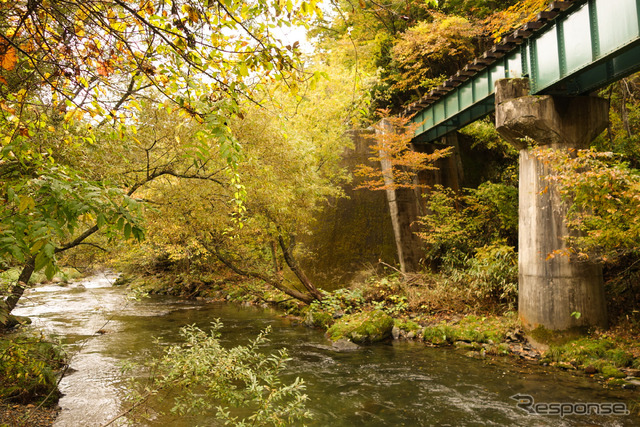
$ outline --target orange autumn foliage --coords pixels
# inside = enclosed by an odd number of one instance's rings
[[[371,147],[372,156],[368,159],[374,162],[380,161],[383,165],[383,169],[365,165],[358,165],[355,174],[364,178],[358,189],[381,190],[404,188],[423,188],[426,186],[419,183],[417,177],[420,172],[438,169],[434,165],[436,161],[451,154],[453,147],[448,147],[441,149],[437,149],[432,153],[425,153],[414,150],[411,142],[420,123],[410,122],[410,117],[388,117],[373,126],[376,131],[374,138],[376,143]]]
[[[523,0],[505,10],[496,12],[489,16],[485,21],[485,28],[491,35],[495,42],[499,42],[504,35],[518,28],[528,22],[534,20],[536,15],[547,8],[549,4],[549,0]]]
[[[3,69],[11,71],[15,68],[17,61],[16,50],[14,47],[4,44],[0,46],[0,65]]]

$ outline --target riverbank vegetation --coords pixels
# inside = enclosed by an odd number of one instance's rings
[[[57,386],[57,373],[63,367],[65,360],[64,353],[60,346],[38,335],[24,334],[19,333],[1,337],[0,343],[0,400],[18,403],[27,403],[39,399],[44,400],[44,404],[51,404],[56,402],[58,397]]]
[[[58,411],[56,406],[60,393],[58,389],[59,379],[67,360],[66,354],[60,345],[54,341],[32,332],[15,332],[0,335],[0,426],[41,426],[52,425]]]
[[[182,343],[168,347],[160,357],[138,368],[135,376],[143,378],[131,381],[133,391],[129,396],[129,409],[106,425],[126,415],[128,420],[137,424],[147,421],[145,406],[150,400],[157,399],[159,394],[169,397],[173,404],[168,406],[171,414],[180,416],[183,421],[197,415],[210,415],[226,425],[243,426],[285,426],[300,422],[311,417],[304,404],[308,397],[303,393],[305,385],[298,377],[290,384],[283,383],[281,375],[288,360],[287,353],[284,349],[274,354],[264,354],[258,350],[268,339],[269,329],[263,331],[248,344],[226,349],[220,342],[222,324],[218,321],[212,324],[208,333],[194,326],[185,326],[180,331]],[[169,415],[153,411],[151,419],[157,420],[159,416]],[[127,370],[136,368],[128,365]]]
[[[354,148],[348,132],[369,127],[386,115],[398,114],[500,38],[547,6],[547,0],[506,1],[476,0],[352,2],[340,1],[321,7],[317,1],[220,3],[214,8],[204,1],[151,2],[116,1],[111,8],[98,1],[32,2],[24,0],[0,10],[0,229],[0,324],[7,318],[31,282],[51,278],[63,267],[85,271],[101,264],[125,272],[119,281],[139,297],[151,293],[277,306],[312,327],[332,328],[331,337],[352,336],[372,312],[383,322],[384,336],[422,340],[429,345],[455,345],[477,357],[507,354],[607,378],[636,377],[640,368],[640,230],[637,219],[640,209],[640,77],[634,74],[600,91],[611,103],[609,128],[586,151],[563,157],[544,150],[536,151],[553,172],[550,177],[570,205],[568,221],[573,230],[567,253],[548,254],[596,260],[604,265],[611,329],[555,342],[542,330],[537,336],[544,352],[529,345],[517,321],[518,153],[496,133],[491,116],[461,130],[458,140],[468,157],[459,159],[465,170],[458,189],[425,184],[424,212],[415,226],[423,245],[419,272],[401,273],[396,259],[383,259],[376,250],[357,270],[336,279],[308,272],[314,270],[340,270],[340,265],[313,266],[324,248],[312,245],[323,211],[338,204],[348,187],[366,191],[384,190],[376,163],[359,168],[365,179],[344,167],[340,155]],[[413,156],[406,138],[397,138],[396,170],[408,172],[405,184],[410,189],[418,172],[437,170],[438,161],[452,156],[450,148]],[[314,53],[305,55],[302,41],[275,37],[270,27],[308,26]],[[8,353],[12,361],[33,350],[26,342]],[[40,378],[32,365],[10,374]],[[341,322],[356,324],[349,332],[339,332]],[[607,384],[631,386],[632,381],[607,380]],[[361,223],[362,233],[380,224]]]

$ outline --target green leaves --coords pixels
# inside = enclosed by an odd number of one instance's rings
[[[268,329],[262,332],[248,344],[227,349],[220,342],[222,324],[218,320],[211,325],[211,331],[207,333],[193,325],[182,328],[180,332],[182,343],[168,347],[162,356],[149,362],[146,366],[151,377],[147,395],[161,391],[168,392],[174,404],[171,412],[184,416],[200,414],[210,414],[227,425],[246,426],[278,426],[291,425],[311,416],[304,406],[308,396],[303,394],[305,385],[299,377],[289,384],[282,382],[281,375],[289,359],[285,350],[265,354],[257,349],[267,342]],[[236,408],[249,409],[249,415],[242,419],[236,415]],[[134,407],[145,400],[145,394],[132,398]]]
[[[140,204],[124,191],[152,197],[159,186],[145,185],[163,176],[170,184],[181,178],[196,179],[224,187],[221,209],[242,227],[247,189],[238,166],[244,158],[243,148],[228,124],[242,116],[247,100],[257,105],[265,87],[275,81],[298,96],[299,84],[306,77],[297,45],[285,46],[275,35],[281,27],[304,25],[321,12],[315,0],[261,0],[253,2],[223,1],[214,4],[204,0],[176,0],[164,5],[157,2],[124,0],[108,3],[92,0],[62,2],[19,0],[7,3],[2,9],[3,35],[0,59],[0,248],[0,259],[9,263],[35,261],[36,269],[54,274],[57,254],[80,244],[99,229],[109,238],[144,239]],[[172,115],[170,144],[154,125],[155,115]],[[185,138],[180,126],[195,129],[195,138]]]
[[[449,188],[437,186],[427,196],[427,209],[431,213],[420,218],[421,231],[417,234],[428,244],[427,258],[437,263],[446,258],[454,264],[461,264],[465,259],[474,255],[482,248],[497,243],[515,245],[517,236],[518,218],[518,189],[511,186],[487,182],[482,184],[476,189],[465,189],[464,193],[458,194]]]
[[[547,179],[558,186],[560,194],[570,206],[567,216],[567,223],[570,228],[579,232],[565,237],[572,251],[581,258],[613,263],[620,257],[627,254],[640,255],[640,225],[636,219],[640,214],[640,171],[619,160],[619,156],[609,152],[600,153],[592,150],[581,150],[574,154],[552,150],[537,149],[534,154],[549,166],[550,172]]]
[[[99,229],[122,220],[121,228],[128,239],[130,235],[138,239],[142,238],[143,234],[138,222],[138,204],[127,197],[120,191],[89,181],[71,169],[46,161],[46,157],[33,156],[32,150],[27,149],[26,153],[13,149],[12,155],[4,158],[4,165],[16,164],[17,158],[23,166],[38,174],[31,177],[16,173],[7,175],[5,186],[0,189],[0,198],[7,200],[0,208],[0,258],[11,259],[20,262],[25,262],[27,258],[35,257],[35,271],[45,269],[46,277],[52,277],[56,271],[56,252],[66,249],[62,247],[75,239],[76,235],[97,223]]]

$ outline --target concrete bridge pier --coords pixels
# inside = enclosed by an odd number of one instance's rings
[[[560,150],[587,148],[590,142],[607,127],[608,119],[608,102],[603,98],[585,96],[581,97],[530,96],[528,79],[506,79],[497,81],[495,86],[496,118],[496,128],[504,138],[520,150],[519,205],[519,315],[526,328],[534,329],[540,326],[552,330],[565,330],[577,327],[607,327],[606,307],[601,266],[590,262],[578,262],[566,256],[547,257],[553,251],[567,248],[563,238],[569,234],[565,221],[567,206],[560,198],[556,188],[544,178],[549,173],[548,166],[531,154],[531,146],[535,145]],[[572,316],[574,312],[581,314]]]
[[[403,188],[395,188],[391,162],[384,152],[379,152],[380,162],[386,188],[386,193],[395,240],[397,254],[402,272],[412,272],[418,270],[422,251],[422,247],[419,237],[414,233],[418,230],[415,221],[422,215],[420,201],[421,193],[419,189]],[[390,121],[383,119],[380,123],[381,129],[376,130],[377,133],[393,133],[397,131]]]
[[[455,148],[453,154],[436,162],[436,170],[419,172],[414,180],[415,188],[401,188],[395,186],[391,163],[384,152],[380,152],[380,163],[386,188],[386,193],[395,240],[397,255],[400,266],[401,272],[414,272],[419,270],[425,248],[423,243],[416,233],[420,229],[416,221],[428,213],[424,197],[428,193],[429,188],[437,184],[459,191],[463,177],[457,133],[454,132],[443,137],[438,146],[432,144],[412,145],[411,150],[431,153],[436,149],[445,146],[451,146]],[[388,120],[383,119],[379,124],[382,129],[375,131],[391,133],[397,131]]]

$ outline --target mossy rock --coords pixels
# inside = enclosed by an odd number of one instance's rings
[[[619,379],[624,378],[627,376],[625,374],[613,366],[607,365],[608,366],[603,366],[600,370],[601,373],[603,377],[608,378],[617,378]]]
[[[394,324],[392,317],[380,310],[375,310],[366,312],[357,313],[345,316],[340,319],[328,329],[327,334],[331,340],[336,341],[343,338],[347,338],[356,343],[372,343],[382,341],[388,339],[391,335]]]
[[[605,355],[606,359],[611,361],[615,366],[619,367],[623,367],[632,366],[634,359],[632,354],[622,349],[612,349],[607,351]]]
[[[442,324],[424,328],[423,339],[428,342],[435,345],[450,344],[457,340],[457,337],[452,327],[446,324]]]
[[[114,281],[112,286],[119,287],[128,285],[132,283],[134,279],[134,277],[129,275],[123,274],[122,274]]]
[[[309,327],[315,327],[319,328],[326,329],[334,323],[334,319],[332,315],[326,312],[322,312],[308,311],[304,321],[304,324]]]
[[[594,338],[586,337],[564,343],[566,344],[558,346],[551,345],[544,358],[549,362],[566,363],[571,363],[575,366],[581,366],[589,375],[599,371],[604,378],[621,378],[625,376],[616,368],[625,367],[632,365],[634,360],[633,355],[624,349],[619,347],[620,344],[608,338]]]
[[[406,332],[416,332],[420,330],[421,326],[417,323],[411,320],[400,320],[396,319],[394,322],[395,326],[402,330]]]
[[[487,354],[493,355],[496,356],[506,355],[510,353],[511,351],[509,345],[505,343],[501,343],[497,345],[489,345],[486,349]]]
[[[463,341],[477,343],[488,343],[493,344],[498,343],[504,340],[508,326],[494,319],[481,318],[476,316],[468,316],[455,323],[449,323],[443,322],[436,325],[425,327],[422,339],[435,345],[441,345],[452,344],[458,341]]]
[[[483,348],[481,344],[480,343],[464,341],[454,341],[454,346],[459,349],[465,349],[469,350],[478,351]]]

